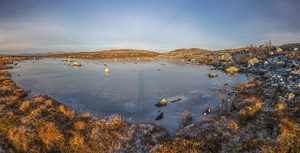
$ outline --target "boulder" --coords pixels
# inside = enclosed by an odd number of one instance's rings
[[[157,120],[161,120],[163,117],[163,112],[162,112],[154,119]]]
[[[228,61],[229,61],[233,58],[232,57],[230,54],[226,53],[225,54],[221,56],[221,60]]]
[[[155,105],[156,107],[160,107],[168,105],[167,104],[167,103],[165,99],[163,99],[156,104]]]
[[[258,59],[254,57],[254,58],[249,60],[248,63],[248,67],[254,66],[256,63],[259,63],[259,60]]]
[[[76,62],[72,65],[77,66],[81,66],[81,63]]]
[[[214,78],[219,76],[219,75],[215,73],[212,73],[208,74],[209,79],[210,78]]]
[[[300,74],[300,69],[299,70],[295,70],[291,72],[294,74]]]
[[[228,68],[227,67],[226,72],[232,73],[233,72],[238,72],[239,70],[240,69],[234,66],[232,66]]]
[[[295,94],[294,93],[290,93],[288,96],[288,101],[291,101],[295,96]]]
[[[264,61],[264,65],[268,65],[269,64],[268,61]]]
[[[283,51],[282,48],[276,48],[276,52],[282,52]]]

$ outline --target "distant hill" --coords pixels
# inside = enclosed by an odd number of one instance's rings
[[[197,55],[201,55],[209,53],[213,52],[212,51],[204,49],[196,48],[187,49],[183,48],[185,49],[179,49],[172,51],[171,51],[167,53],[163,53],[158,56],[160,58],[186,58],[197,57]]]
[[[200,54],[212,52],[209,50],[197,48],[185,49],[185,48],[183,49],[178,49],[170,52],[167,54]]]
[[[19,56],[42,56],[47,55],[58,54],[62,54],[66,52],[58,51],[57,52],[53,52],[41,53],[26,53],[16,54]]]
[[[166,53],[160,53],[153,51],[144,50],[124,49],[106,50],[102,51],[82,52],[64,53],[47,55],[43,55],[43,57],[54,58],[71,58],[90,59],[99,59],[120,58],[144,58],[149,57],[154,58],[152,57],[165,58],[184,58],[193,56],[198,55],[207,54],[205,53],[210,53],[213,51],[197,48],[193,48],[189,49],[179,49]]]
[[[46,55],[43,57],[58,58],[72,58],[91,59],[96,59],[121,58],[125,58],[144,57],[155,57],[160,54],[159,53],[152,51],[142,50],[124,49],[117,49],[113,50],[96,51],[92,52],[82,52],[66,53],[58,54]]]

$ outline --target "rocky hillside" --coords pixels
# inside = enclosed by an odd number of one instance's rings
[[[163,53],[158,56],[160,58],[196,58],[200,55],[211,53],[212,53],[212,51],[198,48],[193,48],[189,49],[179,49],[172,51],[171,51],[167,53]]]

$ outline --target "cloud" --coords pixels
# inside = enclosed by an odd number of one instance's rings
[[[260,1],[243,2],[239,1],[221,2],[217,4],[210,2],[184,1],[163,1],[145,2],[139,1],[123,2],[123,1],[84,3],[77,1],[71,5],[70,2],[64,2],[30,3],[24,2],[24,8],[20,5],[14,4],[0,6],[0,53],[23,52],[68,51],[86,51],[127,48],[136,49],[143,49],[164,52],[174,50],[180,48],[196,48],[213,49],[236,48],[243,47],[252,43],[258,45],[267,40],[273,40],[277,43],[282,43],[290,41],[295,42],[299,40],[298,36],[300,31],[299,10],[295,4],[299,3],[292,0],[286,1],[266,1],[259,3]]]

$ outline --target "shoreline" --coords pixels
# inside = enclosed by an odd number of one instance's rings
[[[238,60],[232,59],[233,56],[225,53],[215,56],[198,58],[195,62],[212,65],[217,69],[222,70],[234,75],[238,72],[243,72],[252,73],[260,75],[255,81],[235,86],[229,95],[223,94],[223,106],[219,110],[218,116],[213,118],[207,119],[199,123],[187,125],[177,132],[176,136],[173,140],[169,140],[168,133],[161,127],[148,123],[134,124],[124,122],[120,116],[113,116],[105,119],[99,118],[85,114],[80,114],[70,109],[46,96],[40,96],[31,98],[26,100],[21,96],[24,92],[14,81],[2,75],[0,81],[3,90],[4,84],[8,88],[5,94],[1,94],[0,113],[0,120],[1,124],[5,123],[9,127],[0,126],[0,135],[5,139],[0,141],[0,149],[11,152],[15,151],[46,152],[56,151],[61,152],[85,151],[89,152],[98,151],[146,152],[191,151],[233,152],[248,151],[255,152],[272,150],[270,151],[293,152],[299,151],[300,144],[299,135],[299,105],[299,93],[298,84],[293,85],[294,82],[299,83],[299,73],[293,73],[299,71],[299,51],[294,52],[286,49],[278,53],[271,55],[259,57],[260,55]],[[289,60],[297,61],[287,73],[285,68],[294,63]],[[233,104],[224,111],[224,106],[230,103]],[[99,142],[108,145],[99,148]],[[220,93],[226,90],[226,87],[221,87]],[[281,78],[277,73],[278,69],[283,69],[280,73]],[[228,100],[233,94],[236,97],[229,101]],[[4,62],[4,66],[10,62]],[[288,74],[281,76],[283,72]],[[112,137],[117,135],[117,139]],[[54,117],[50,115],[55,113]],[[101,139],[108,138],[104,141]],[[268,64],[264,63],[268,60]]]

